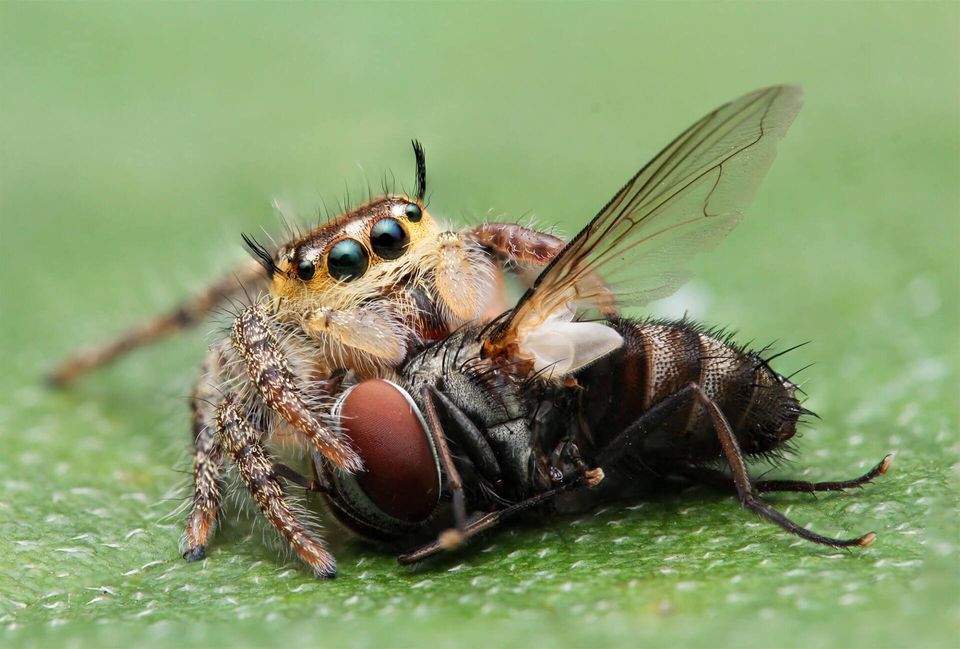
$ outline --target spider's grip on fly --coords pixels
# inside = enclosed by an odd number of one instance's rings
[[[266,404],[289,424],[308,438],[319,452],[337,466],[349,472],[356,472],[363,468],[362,460],[345,440],[325,426],[306,404],[271,328],[264,307],[258,304],[245,309],[235,321],[232,336],[235,351],[243,359],[252,382]]]

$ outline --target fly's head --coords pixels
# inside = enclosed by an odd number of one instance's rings
[[[438,454],[420,407],[403,387],[385,379],[368,379],[343,392],[332,410],[332,416],[364,461],[364,470],[356,475],[333,469],[328,462],[315,454],[315,465],[328,486],[326,497],[333,513],[348,527],[365,537],[383,540],[395,539],[419,530],[434,516],[440,502],[441,486],[441,472]]]

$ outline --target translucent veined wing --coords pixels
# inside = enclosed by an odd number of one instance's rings
[[[801,107],[801,88],[793,86],[775,86],[756,91],[717,108],[687,129],[636,174],[544,270],[511,313],[492,328],[484,346],[487,355],[502,352],[570,304],[602,304],[614,297],[620,302],[638,306],[673,293],[689,276],[684,266],[694,253],[714,247],[739,221],[774,158],[777,145]]]

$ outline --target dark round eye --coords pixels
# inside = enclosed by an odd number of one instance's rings
[[[422,210],[418,205],[414,204],[407,204],[404,210],[404,213],[407,219],[412,222],[419,222],[422,217]]]
[[[368,254],[360,242],[354,239],[343,239],[334,244],[329,251],[327,258],[327,264],[330,275],[336,280],[347,281],[357,278],[363,275],[369,264]]]
[[[310,280],[314,275],[316,270],[315,265],[312,261],[304,260],[298,263],[296,272],[299,278],[304,281]]]
[[[385,217],[376,222],[371,229],[370,239],[373,250],[380,258],[392,260],[402,256],[409,242],[409,238],[402,224],[394,218]]]

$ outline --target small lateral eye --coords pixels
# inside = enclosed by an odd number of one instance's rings
[[[304,281],[310,280],[315,274],[316,269],[315,265],[312,261],[304,260],[298,263],[296,271],[299,278]]]
[[[410,204],[406,205],[404,209],[404,213],[407,219],[411,222],[419,222],[422,218],[422,211],[420,207],[416,204]]]
[[[409,243],[409,238],[402,224],[398,220],[388,217],[379,219],[372,227],[370,235],[371,245],[375,254],[384,259],[393,260],[403,255]]]
[[[369,259],[367,252],[359,241],[347,238],[336,242],[330,249],[327,256],[327,265],[330,275],[335,279],[341,281],[349,281],[363,275],[368,267]]]

